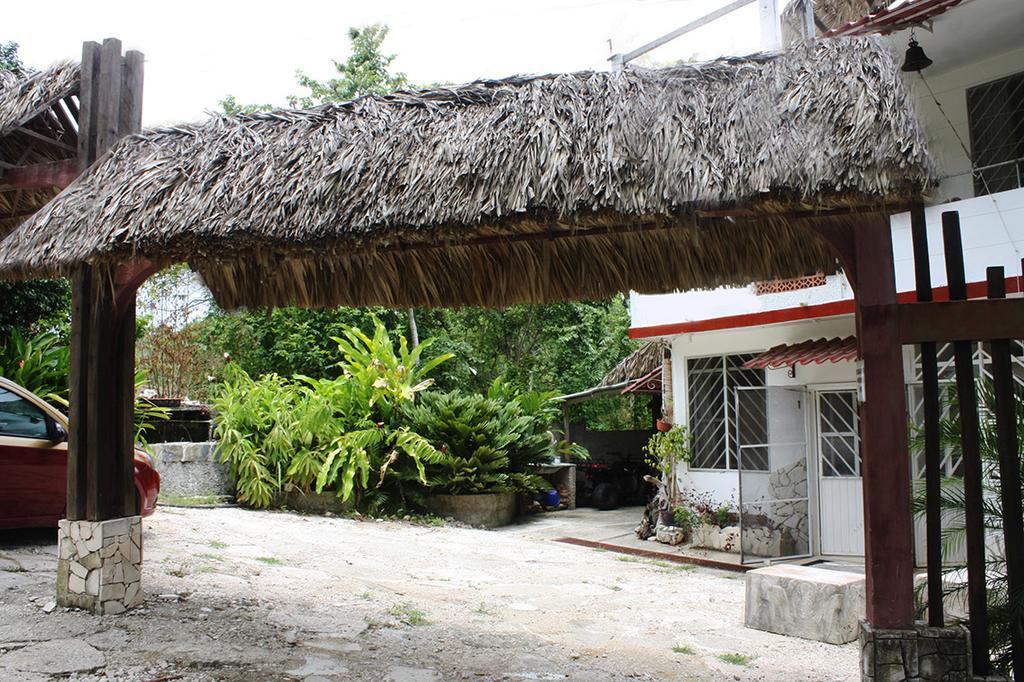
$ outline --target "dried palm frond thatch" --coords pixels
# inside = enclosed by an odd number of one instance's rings
[[[7,166],[24,166],[58,161],[74,157],[74,152],[18,131],[23,129],[49,137],[53,135],[53,129],[62,126],[51,111],[60,101],[77,93],[79,88],[79,65],[71,63],[61,63],[45,71],[34,73],[0,71],[0,238],[58,194],[55,188],[17,190],[5,186],[2,173]]]
[[[821,41],[778,55],[761,55],[655,71],[589,72],[477,82],[464,86],[368,97],[340,105],[213,118],[203,123],[152,129],[123,140],[56,199],[0,244],[0,275],[66,274],[79,263],[115,262],[138,256],[164,262],[187,260],[200,273],[221,305],[494,305],[604,296],[617,291],[657,292],[803,275],[831,268],[833,260],[794,213],[848,207],[875,209],[918,198],[933,178],[924,141],[894,59],[880,42],[863,38]]]
[[[870,13],[876,11],[878,7],[892,4],[887,0],[811,0],[815,19],[815,35],[819,35],[829,30],[861,18]],[[802,29],[805,9],[803,1],[795,1],[788,4],[781,14],[781,25],[783,44],[791,44],[804,38]]]
[[[668,343],[660,338],[645,343],[632,353],[622,360],[605,375],[598,384],[599,387],[616,385],[624,382],[636,380],[646,376],[662,366]]]

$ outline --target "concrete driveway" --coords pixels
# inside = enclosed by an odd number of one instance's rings
[[[162,508],[144,524],[144,606],[124,615],[101,617],[53,608],[55,532],[0,531],[0,679],[6,681],[81,680],[351,680],[548,679],[858,680],[856,645],[839,647],[748,630],[742,626],[743,575],[650,561],[545,540],[554,518],[499,531],[327,518],[229,508],[205,509]]]

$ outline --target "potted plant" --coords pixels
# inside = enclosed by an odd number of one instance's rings
[[[683,425],[671,427],[668,431],[654,433],[649,440],[646,449],[646,461],[650,466],[658,471],[666,487],[665,491],[671,508],[675,508],[678,503],[678,486],[676,468],[680,462],[689,462],[691,455],[688,431]],[[671,519],[663,519],[662,522],[672,523]]]

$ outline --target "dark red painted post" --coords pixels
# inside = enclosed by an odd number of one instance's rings
[[[980,452],[980,420],[978,406],[972,341],[958,340],[953,343],[956,380],[958,414],[961,428],[960,441],[963,471],[968,588],[969,627],[971,635],[971,650],[974,674],[987,675],[990,669],[990,645],[988,625],[985,544],[983,474]],[[964,301],[968,299],[959,217],[957,211],[947,211],[942,214],[943,238],[950,301]]]
[[[911,499],[903,357],[897,320],[895,277],[890,224],[887,215],[869,216],[853,229],[856,258],[856,292],[858,340],[863,365],[864,401],[861,408],[861,437],[865,532],[867,619],[875,628],[905,628],[913,625],[913,576]]]
[[[942,627],[944,622],[942,567],[941,512],[940,503],[941,481],[940,415],[937,352],[937,343],[933,341],[920,343],[921,370],[923,389],[924,435],[924,457],[926,496],[926,534],[928,623],[934,627]],[[915,206],[911,212],[912,233],[917,297],[918,302],[929,302],[933,300],[926,218],[923,206]]]
[[[996,440],[999,462],[999,476],[1003,521],[1004,548],[1009,595],[1024,595],[1024,508],[1021,497],[1020,447],[1017,431],[1017,401],[1011,354],[1011,343],[1009,339],[998,339],[991,342],[993,386],[995,400]],[[1011,613],[1009,625],[1012,649],[1011,657],[1014,679],[1024,680],[1024,618],[1019,612]],[[990,266],[987,270],[988,297],[1001,299],[1006,297],[1004,268]]]

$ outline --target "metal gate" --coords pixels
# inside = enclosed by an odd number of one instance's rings
[[[783,387],[735,387],[739,516],[741,562],[749,563],[811,556],[811,529],[808,474],[810,464],[807,445],[807,394],[803,389]]]

